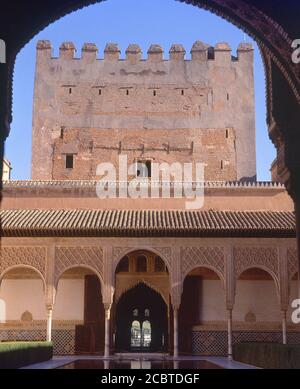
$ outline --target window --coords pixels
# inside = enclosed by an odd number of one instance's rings
[[[69,90],[69,94],[72,94],[72,88],[70,86]]]
[[[137,177],[146,178],[148,177],[149,179],[151,176],[151,160],[138,160],[137,162],[136,175]]]
[[[65,164],[67,169],[73,169],[74,163],[74,155],[72,154],[67,154],[66,157]]]
[[[147,272],[147,260],[146,256],[142,255],[139,255],[136,260],[136,271],[139,272]]]
[[[153,90],[153,96],[156,96],[156,90]]]
[[[225,136],[227,140],[229,137],[229,131],[227,128],[226,131]]]
[[[183,97],[184,93],[184,90],[181,90],[181,94]]]
[[[127,97],[129,94],[129,90],[127,88],[126,93]]]
[[[131,347],[141,347],[141,326],[139,321],[135,320],[132,322],[131,329]]]
[[[165,265],[162,259],[158,256],[156,256],[154,262],[154,271],[157,272],[165,272]]]
[[[138,309],[134,309],[133,312],[133,317],[138,317]]]
[[[222,159],[221,164],[221,170],[225,169],[224,168],[224,163]]]
[[[150,315],[150,310],[149,309],[145,309],[144,314],[145,317],[149,317]]]
[[[229,93],[227,93],[227,101],[229,101]]]
[[[101,95],[102,95],[102,91],[103,90],[99,89],[98,94]]]
[[[151,341],[151,323],[147,320],[142,323],[142,342],[142,347],[146,348],[150,347]]]

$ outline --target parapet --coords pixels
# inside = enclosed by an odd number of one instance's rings
[[[130,44],[126,50],[126,60],[127,60],[132,63],[134,63],[138,62],[141,58],[142,52],[140,47],[136,44]]]
[[[185,54],[186,52],[184,48],[181,44],[173,44],[169,50],[170,60],[184,60]]]
[[[66,59],[73,59],[75,55],[76,49],[74,44],[72,43],[74,42],[63,42],[60,47],[59,49],[60,55],[61,58]]]
[[[225,65],[225,64],[230,62],[231,60],[231,48],[228,43],[224,42],[220,43],[218,43],[215,45],[214,52],[214,56],[215,62],[219,65]]]
[[[192,60],[196,60],[205,61],[208,59],[208,51],[209,45],[206,44],[201,41],[197,40],[193,45],[190,52]]]
[[[159,62],[163,60],[163,50],[161,46],[157,44],[152,44],[148,50],[147,55],[148,53],[148,59],[153,62]]]
[[[118,60],[120,55],[120,51],[118,45],[115,43],[107,43],[104,50],[104,59],[107,60]]]
[[[217,65],[222,66],[228,64],[232,61],[232,50],[228,43],[225,42],[217,43],[214,48],[200,41],[198,39],[193,45],[190,51],[191,55],[191,61],[214,61]],[[90,63],[97,60],[98,48],[94,43],[84,43],[81,52],[81,59],[85,60]],[[138,63],[142,58],[142,50],[138,44],[130,44],[125,51],[126,60],[133,64]],[[151,44],[147,52],[148,56],[147,60],[153,62],[160,62],[164,60],[164,49],[158,44]],[[237,53],[237,57],[241,62],[250,61],[253,57],[253,46],[248,43],[242,43],[238,46]],[[104,50],[104,60],[115,61],[120,60],[120,49],[116,43],[107,43]],[[169,60],[174,61],[182,61],[187,60],[185,57],[186,51],[182,44],[172,44],[169,51]],[[60,47],[59,52],[59,57],[68,60],[75,58],[76,48],[72,42],[63,42]],[[40,56],[51,58],[52,52],[52,47],[50,41],[46,40],[41,40],[37,42],[37,50]]]
[[[97,57],[98,48],[97,47],[94,43],[84,43],[83,47],[82,48],[82,59],[84,59],[88,62],[93,62]]]

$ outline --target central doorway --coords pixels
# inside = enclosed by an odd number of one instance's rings
[[[162,352],[168,349],[168,329],[167,306],[160,294],[156,292],[145,284],[141,283],[135,287],[122,295],[116,306],[116,323],[115,344],[117,352]]]

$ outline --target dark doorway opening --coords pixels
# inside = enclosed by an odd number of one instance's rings
[[[167,306],[163,299],[160,295],[145,284],[141,283],[124,294],[120,299],[116,307],[116,328],[115,347],[117,352],[162,352],[168,349],[168,327]]]
[[[101,287],[99,279],[96,275],[86,275],[84,280],[85,284],[84,289],[84,323],[81,325],[76,325],[75,330],[75,354],[102,354],[104,350],[104,324],[105,318],[104,307],[102,301]]]

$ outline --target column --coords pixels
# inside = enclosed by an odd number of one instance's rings
[[[47,307],[47,330],[46,339],[49,343],[51,341],[52,335],[52,317],[53,307],[51,306],[52,307]]]
[[[287,344],[287,312],[288,311],[284,310],[282,312],[282,334],[283,344]]]
[[[298,261],[298,298],[300,298],[300,193],[297,193],[297,197],[296,195],[294,199],[295,206],[296,226],[297,241]],[[297,181],[300,182],[300,179]]]
[[[230,310],[227,310],[228,316],[227,320],[228,338],[228,358],[231,359],[232,359],[232,309],[228,309]]]
[[[107,307],[105,307],[105,340],[104,345],[105,343],[104,352],[104,357],[109,357],[110,355],[110,320],[111,306]]]
[[[179,308],[175,307],[173,309],[173,314],[174,332],[174,357],[178,357],[178,309]]]

